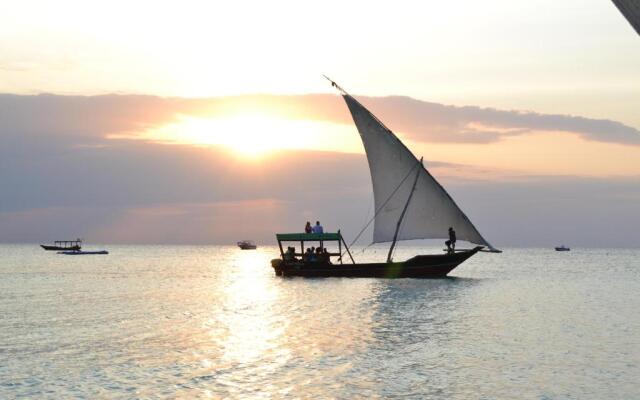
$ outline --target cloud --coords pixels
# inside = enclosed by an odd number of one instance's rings
[[[371,194],[365,171],[335,186],[328,170],[313,179],[317,189],[302,186],[278,187],[265,191],[256,191],[254,199],[192,202],[168,202],[161,198],[134,205],[123,203],[109,206],[92,204],[24,209],[0,212],[0,242],[28,242],[83,237],[92,243],[136,243],[229,244],[244,238],[254,239],[263,244],[273,244],[275,232],[299,231],[307,220],[320,219],[328,230],[341,229],[348,242],[354,237],[373,214]],[[575,247],[640,247],[636,227],[640,225],[640,177],[613,179],[565,177],[526,177],[504,182],[449,183],[444,186],[484,235],[497,247],[524,246],[550,247],[563,243]],[[359,243],[367,244],[371,237],[369,229]],[[211,190],[210,197],[215,199],[217,191]],[[258,197],[267,193],[272,197]],[[269,179],[269,184],[275,183],[275,179]]]
[[[460,107],[422,101],[406,97],[392,97],[372,98],[366,97],[360,98],[361,102],[385,122],[392,130],[405,133],[408,138],[419,141],[434,142],[485,143],[497,142],[501,138],[539,132],[567,132],[576,134],[584,140],[640,146],[640,130],[615,121],[600,119],[591,119],[577,116],[546,114],[508,110],[500,110],[470,106]]]
[[[30,67],[26,65],[14,64],[1,64],[0,62],[0,71],[11,72],[25,72],[30,70]]]
[[[287,220],[286,215],[291,208],[287,202],[276,199],[255,199],[248,200],[206,203],[184,203],[120,209],[114,217],[96,229],[89,232],[94,241],[112,242],[116,240],[121,243],[134,243],[142,241],[146,243],[174,243],[185,244],[232,243],[234,238],[242,239],[248,237],[263,243],[273,241],[273,230]]]
[[[162,144],[140,141],[104,139],[113,132],[133,132],[174,121],[177,114],[218,115],[270,107],[284,116],[352,123],[340,98],[328,95],[288,96],[242,96],[220,99],[167,99],[150,96],[0,96],[0,242],[43,241],[81,236],[90,241],[141,243],[232,243],[247,236],[265,243],[273,242],[273,232],[300,230],[305,221],[320,219],[328,229],[340,229],[351,239],[372,215],[372,196],[367,161],[363,155],[309,151],[276,152],[252,163],[235,157],[220,148]],[[525,245],[549,246],[561,242],[574,246],[638,246],[640,177],[613,179],[565,177],[523,177],[497,181],[452,179],[457,171],[474,172],[475,166],[435,162],[426,163],[482,233],[496,246]],[[515,135],[530,130],[573,130],[587,139],[635,144],[633,128],[573,117],[535,115],[482,109],[436,105],[405,98],[362,99],[391,126],[409,135],[417,135],[425,126],[441,126],[434,135],[422,140],[451,140],[453,127],[470,125],[496,129],[495,135]],[[608,137],[603,130],[609,126],[620,128],[617,136]],[[492,138],[485,131],[466,135]]]
[[[334,95],[315,94],[307,95],[248,95],[198,99],[170,98],[131,95],[69,96],[46,95],[22,96],[5,94],[0,96],[0,128],[4,136],[13,133],[76,138],[85,143],[93,143],[104,139],[105,135],[122,133],[133,134],[177,120],[180,115],[215,117],[264,112],[285,118],[329,121],[352,125],[352,120],[341,98]],[[503,138],[539,132],[569,132],[589,141],[640,146],[640,130],[616,121],[575,116],[547,114],[510,110],[501,110],[471,106],[459,107],[423,101],[401,96],[381,97],[364,97],[356,97],[393,130],[412,140],[425,142],[476,143],[494,143]]]
[[[640,219],[640,175],[634,177],[616,178],[594,178],[567,176],[538,176],[522,177],[502,182],[448,183],[447,189],[485,235],[504,246],[537,246],[549,248],[555,244],[565,244],[577,247],[640,247],[640,239],[636,232]]]

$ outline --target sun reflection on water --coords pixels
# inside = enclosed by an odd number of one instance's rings
[[[329,279],[309,280],[276,277],[270,267],[269,260],[275,256],[274,249],[260,249],[253,251],[234,250],[231,262],[227,263],[223,288],[217,291],[220,296],[211,316],[205,323],[211,342],[217,350],[215,358],[206,362],[208,368],[218,371],[225,383],[231,386],[236,382],[245,382],[259,379],[264,382],[270,376],[279,376],[284,379],[303,365],[309,364],[309,375],[304,377],[308,385],[304,392],[293,386],[281,389],[294,396],[298,394],[308,396],[316,391],[320,392],[328,387],[326,382],[352,369],[353,365],[351,357],[367,348],[375,339],[372,335],[378,288],[373,280],[350,281]],[[322,376],[313,375],[313,365],[329,361],[333,366],[324,371]]]
[[[224,325],[222,338],[218,329],[211,332],[213,338],[221,343],[222,357],[223,363],[238,364],[254,363],[262,359],[269,359],[269,368],[275,368],[288,358],[288,350],[277,347],[277,342],[283,334],[285,327],[284,320],[273,314],[279,299],[279,291],[269,282],[270,276],[264,273],[269,264],[272,255],[262,250],[248,251],[238,250],[234,261],[229,267],[235,277],[224,289],[222,293],[222,314],[216,317],[217,322]]]

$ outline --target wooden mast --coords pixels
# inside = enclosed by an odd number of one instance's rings
[[[413,185],[410,194],[404,207],[397,223],[392,243],[389,250],[387,259],[387,263],[392,262],[392,254],[397,241],[397,237],[404,217],[409,205],[415,190],[420,171],[420,168],[417,168],[417,170]],[[421,157],[420,161],[420,165],[423,166],[423,158]]]

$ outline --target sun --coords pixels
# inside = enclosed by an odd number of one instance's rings
[[[188,117],[183,117],[176,128],[175,137],[187,143],[206,145],[221,145],[237,153],[248,156],[258,156],[281,148],[302,148],[308,146],[307,135],[296,132],[286,121],[258,114],[250,114],[225,118],[212,119]]]
[[[188,144],[200,146],[221,146],[236,154],[251,158],[256,158],[277,150],[305,150],[351,152],[361,152],[361,146],[351,127],[333,122],[292,119],[257,113],[248,113],[214,118],[186,115],[179,115],[175,122],[145,132],[135,138],[173,144]],[[120,137],[111,135],[112,138]]]

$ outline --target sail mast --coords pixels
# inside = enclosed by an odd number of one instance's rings
[[[392,262],[392,254],[397,241],[398,234],[403,220],[406,213],[408,207],[415,191],[416,186],[419,178],[420,168],[416,172],[416,176],[410,193],[406,203],[401,214],[397,223],[396,228],[392,242],[388,253],[387,262],[388,263]],[[422,166],[423,158],[421,157],[420,161],[420,165]]]

